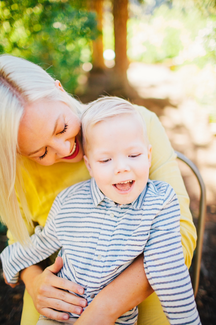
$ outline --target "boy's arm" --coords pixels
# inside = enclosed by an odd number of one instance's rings
[[[144,268],[149,282],[159,298],[163,309],[171,325],[172,324],[200,324],[200,321],[195,302],[190,278],[188,270],[184,262],[184,258],[182,249],[179,223],[180,215],[178,200],[172,188],[167,184],[163,190],[165,194],[163,206],[159,214],[155,218],[152,224],[149,238],[144,251]]]
[[[36,227],[36,233],[31,236],[31,243],[27,246],[23,246],[18,242],[5,248],[1,254],[2,265],[4,274],[8,283],[16,283],[19,278],[19,272],[24,269],[34,264],[36,264],[44,260],[58,250],[61,246],[58,240],[55,235],[55,230],[52,223],[49,223],[49,225],[46,225],[42,231],[41,227]]]
[[[55,225],[55,221],[56,209],[59,205],[56,199],[51,210],[46,224],[43,229],[39,226],[35,228],[35,234],[31,236],[30,241],[27,245],[23,246],[18,242],[15,243],[5,248],[1,254],[2,265],[5,278],[8,283],[17,283],[19,276],[19,272],[24,269],[34,264],[36,264],[44,260],[55,252],[61,247],[61,243],[60,243],[56,234]]]
[[[116,320],[122,315],[129,310],[140,304],[144,300],[151,294],[152,294],[153,290],[150,286],[145,274],[143,266],[143,256],[141,255],[136,258],[132,264],[102,290],[98,294],[92,301],[74,324],[79,325],[102,325],[114,325]]]
[[[177,163],[176,156],[163,127],[160,122],[156,115],[145,108],[140,106],[135,106],[139,111],[143,117],[146,123],[148,136],[150,142],[152,146],[152,159],[150,171],[150,179],[155,180],[159,180],[164,181],[171,185],[177,195],[179,201],[181,214],[180,225],[181,239],[185,262],[188,268],[190,267],[193,255],[194,250],[196,245],[196,229],[193,223],[192,217],[189,208],[189,198],[183,182],[183,180]]]

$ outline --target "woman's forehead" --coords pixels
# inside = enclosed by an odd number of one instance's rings
[[[25,107],[23,116],[20,123],[18,134],[18,143],[21,153],[27,154],[35,144],[37,148],[43,145],[44,141],[54,132],[55,126],[58,120],[64,115],[67,110],[68,106],[60,102],[42,101],[37,101],[30,104]]]

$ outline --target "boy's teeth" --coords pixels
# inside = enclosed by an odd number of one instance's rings
[[[116,184],[115,185],[116,188],[121,191],[128,191],[131,187],[133,183],[133,182],[131,179],[130,181],[120,182]]]

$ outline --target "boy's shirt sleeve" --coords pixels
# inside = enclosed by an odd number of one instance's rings
[[[18,242],[8,246],[3,251],[0,256],[2,261],[2,268],[8,282],[11,283],[16,283],[19,278],[19,272],[24,269],[32,265],[40,262],[48,257],[58,250],[62,246],[59,240],[56,232],[55,219],[60,209],[61,204],[59,198],[57,197],[53,204],[48,217],[45,227],[37,226],[35,229],[35,234],[30,237],[31,241],[29,245],[23,246]]]
[[[149,238],[145,247],[144,256],[144,268],[149,282],[159,298],[164,312],[169,320],[170,324],[191,324],[196,325],[201,324],[195,303],[194,296],[189,273],[185,264],[181,242],[180,225],[180,213],[178,199],[171,186],[167,184],[167,188],[165,192],[163,207],[153,221],[150,232]]]
[[[166,134],[164,129],[156,115],[143,107],[137,105],[136,107],[143,117],[146,123],[147,130],[149,141],[152,146],[152,159],[150,171],[150,179],[152,180],[163,181],[171,185],[177,195],[179,201],[181,213],[180,225],[181,239],[185,261],[188,268],[190,267],[194,250],[196,246],[196,230],[189,207],[189,199],[177,162],[175,153]]]

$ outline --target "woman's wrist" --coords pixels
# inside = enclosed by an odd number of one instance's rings
[[[42,266],[39,264],[35,265],[33,265],[21,271],[20,275],[20,279],[24,282],[26,289],[32,298],[33,287],[33,283],[35,279],[38,275],[42,274],[43,270]]]

